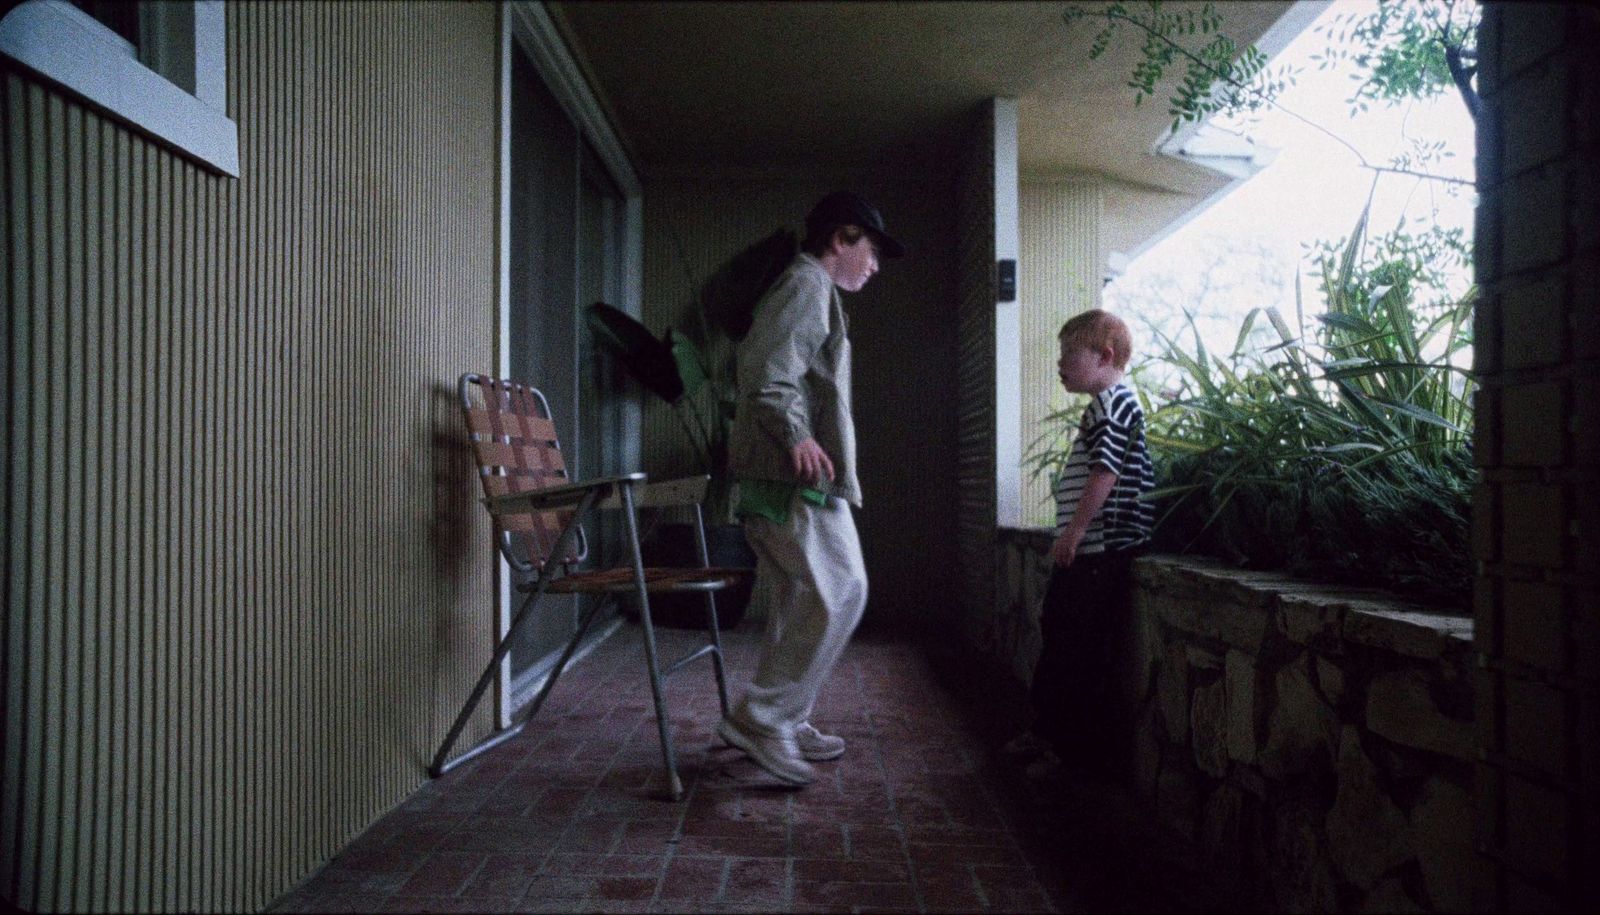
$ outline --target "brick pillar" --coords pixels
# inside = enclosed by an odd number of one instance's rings
[[[1480,670],[1477,717],[1483,753],[1477,780],[1478,908],[1495,910],[1594,909],[1600,858],[1600,575],[1600,444],[1600,167],[1600,16],[1585,6],[1559,4],[1489,4],[1479,36],[1482,113],[1478,122],[1477,276],[1484,294],[1477,311],[1475,359],[1482,382],[1477,404],[1477,457],[1483,474],[1474,498],[1475,554],[1480,563],[1474,598]]]

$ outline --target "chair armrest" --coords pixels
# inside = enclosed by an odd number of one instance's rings
[[[637,472],[621,476],[580,481],[560,486],[483,498],[484,502],[492,515],[509,514],[518,514],[551,510],[576,505],[590,492],[598,490],[598,500],[615,499],[614,490],[618,484],[644,482],[646,474]]]
[[[645,483],[641,486],[636,486],[633,493],[633,501],[636,508],[682,506],[703,503],[709,484],[709,475],[699,475],[671,480]],[[613,492],[604,496],[597,507],[605,509],[618,509],[622,507],[621,494]]]

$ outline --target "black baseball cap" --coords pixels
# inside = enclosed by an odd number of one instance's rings
[[[832,226],[855,225],[860,227],[874,239],[881,254],[889,258],[898,258],[906,252],[904,246],[886,233],[882,217],[878,210],[860,196],[848,191],[837,191],[827,195],[817,202],[805,219],[808,236],[816,230]]]

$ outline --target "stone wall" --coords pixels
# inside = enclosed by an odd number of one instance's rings
[[[1128,735],[1097,735],[1109,746],[1132,745],[1122,771],[1167,826],[1198,842],[1213,866],[1231,871],[1257,894],[1256,904],[1272,909],[1453,911],[1471,908],[1472,792],[1474,760],[1471,619],[1400,602],[1381,592],[1313,585],[1278,574],[1238,571],[1207,560],[1155,555],[1137,563],[1137,635],[1126,657],[1113,659],[1107,673],[1123,684]],[[1000,540],[1002,594],[987,649],[991,659],[1025,680],[1038,653],[1037,608],[1047,570],[1048,533],[1007,531]]]

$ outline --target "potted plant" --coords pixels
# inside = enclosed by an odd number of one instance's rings
[[[678,418],[702,471],[710,478],[705,506],[707,543],[712,565],[751,567],[756,560],[732,516],[731,493],[733,481],[728,468],[728,435],[738,402],[733,346],[748,333],[756,303],[798,252],[799,238],[790,229],[780,229],[731,258],[697,289],[681,323],[658,337],[633,317],[600,301],[588,307],[586,319],[598,348],[610,354],[644,388],[670,405]],[[648,562],[672,565],[698,562],[692,526],[685,524],[657,524],[653,537],[643,545]],[[698,597],[665,596],[652,602],[653,616],[664,625],[700,626]],[[718,598],[719,616],[724,626],[736,626],[748,606],[749,586]]]

